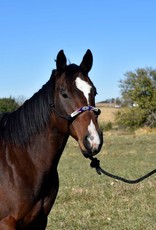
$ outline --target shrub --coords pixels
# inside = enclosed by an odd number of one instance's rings
[[[126,108],[119,111],[116,114],[115,120],[119,127],[123,128],[127,128],[134,129],[140,127],[141,127],[146,124],[147,116],[146,111],[143,110],[138,107],[134,107],[136,108]]]
[[[17,102],[11,97],[9,98],[1,98],[0,101],[0,112],[10,112],[17,109],[19,106]]]
[[[146,123],[145,124],[151,128],[156,128],[156,113],[152,112],[154,113],[149,114],[147,117]]]
[[[108,121],[110,122],[101,122],[100,121],[99,126],[102,132],[111,130],[112,128],[112,122]]]

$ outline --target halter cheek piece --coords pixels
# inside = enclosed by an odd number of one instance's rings
[[[63,115],[58,112],[55,108],[55,105],[53,104],[51,104],[51,107],[54,112],[60,117],[69,121],[73,121],[76,117],[86,111],[92,111],[94,112],[96,116],[100,115],[101,111],[100,109],[93,106],[90,106],[90,105],[82,107],[76,110],[69,115],[65,116],[67,115]]]

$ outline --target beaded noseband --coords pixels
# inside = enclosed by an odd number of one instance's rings
[[[65,116],[67,115],[63,115],[58,112],[55,108],[55,105],[53,104],[51,104],[51,107],[54,112],[60,117],[69,121],[75,120],[74,119],[74,118],[86,111],[93,111],[95,114],[96,115],[98,116],[101,112],[101,111],[100,109],[93,106],[87,105],[89,106],[84,106],[76,110],[69,115]]]

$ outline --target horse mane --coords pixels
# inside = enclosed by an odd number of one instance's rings
[[[16,145],[24,145],[30,141],[30,137],[42,131],[45,126],[47,125],[50,118],[51,111],[51,107],[50,104],[52,103],[54,87],[55,83],[55,70],[53,70],[50,78],[48,82],[36,93],[20,107],[16,110],[10,113],[8,113],[0,114],[0,140],[3,140],[9,143],[12,143]]]

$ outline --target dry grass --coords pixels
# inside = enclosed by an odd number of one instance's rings
[[[103,104],[98,104],[96,105],[99,109],[100,107],[101,113],[99,117],[99,122],[111,122],[113,123],[114,121],[116,112],[120,109],[116,108],[112,105],[111,106]]]
[[[156,133],[156,128],[144,127],[142,128],[138,128],[140,129],[135,130],[135,134],[138,135],[148,135],[146,134]]]

